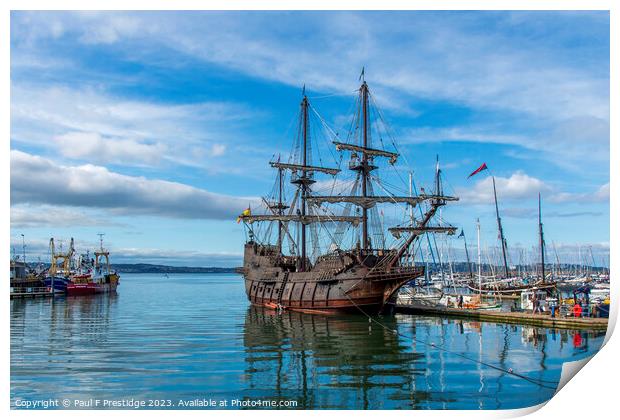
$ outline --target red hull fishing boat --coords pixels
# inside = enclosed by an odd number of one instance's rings
[[[79,296],[97,294],[102,293],[106,293],[115,291],[118,283],[112,284],[104,284],[98,283],[91,282],[87,283],[75,283],[67,285],[67,294],[70,296]]]
[[[100,234],[100,249],[94,253],[95,257],[93,262],[92,271],[88,274],[82,274],[74,276],[71,283],[67,285],[66,290],[67,295],[72,296],[80,296],[97,294],[115,292],[119,283],[120,277],[115,271],[111,270],[109,258],[109,252],[103,248],[102,237],[103,234]]]

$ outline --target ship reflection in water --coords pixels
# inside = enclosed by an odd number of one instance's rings
[[[260,395],[278,399],[296,399],[303,408],[351,408],[378,409],[401,408],[465,409],[472,408],[496,409],[521,407],[540,403],[551,398],[560,375],[562,361],[579,359],[599,349],[604,334],[599,332],[581,332],[522,326],[503,325],[402,315],[381,318],[382,327],[360,316],[327,317],[291,312],[280,313],[251,306],[247,313],[244,339],[247,367],[246,374],[251,398]],[[507,373],[509,369],[527,375],[532,381],[523,380]],[[467,358],[495,365],[505,371],[485,367]],[[429,347],[428,342],[451,351],[447,352]],[[591,336],[595,345],[589,345]]]
[[[168,278],[152,275],[127,275],[122,292],[110,295],[11,301],[11,405],[18,400],[112,398],[169,399],[176,403],[181,399],[210,398],[220,401],[238,399],[296,401],[297,408],[378,409],[384,408],[489,409],[526,407],[543,402],[552,396],[564,362],[590,356],[600,348],[605,333],[562,330],[402,315],[379,317],[383,327],[357,315],[320,316],[250,307],[245,298],[242,279],[237,275],[172,275]],[[509,369],[529,377],[525,380],[508,373]],[[448,351],[430,347],[430,342]],[[477,362],[492,364],[496,369]]]

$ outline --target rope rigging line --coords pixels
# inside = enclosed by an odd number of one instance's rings
[[[321,99],[333,97],[341,96],[348,96],[352,93],[354,93],[358,91],[356,90],[353,91],[345,93],[336,93],[328,94],[320,96],[316,96],[308,97],[310,99]]]
[[[352,227],[345,223],[340,223],[337,227],[334,235],[336,244],[340,245],[345,234],[345,233]],[[350,195],[355,195],[357,191],[359,185],[360,177],[359,171],[356,175],[356,177],[351,189]],[[346,203],[343,212],[343,216],[349,216],[352,208],[352,203]]]
[[[309,107],[310,109],[315,115],[319,120],[319,121],[325,130],[326,131],[334,137],[334,139],[338,139],[338,134],[331,129],[327,123],[314,107],[310,104]],[[328,140],[328,149],[334,160],[335,161],[337,161],[333,151],[333,145]]]

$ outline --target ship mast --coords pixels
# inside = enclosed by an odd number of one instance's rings
[[[308,124],[308,100],[305,94],[305,85],[304,88],[304,94],[301,105],[302,109],[303,128],[302,126],[303,135],[302,165],[303,165],[301,181],[301,213],[302,219],[306,214],[308,181],[306,169],[307,163],[307,146]],[[306,257],[307,253],[306,246],[306,225],[301,222],[301,256],[300,271],[306,271]]]
[[[433,194],[431,195],[418,196],[430,200],[430,207],[425,213],[415,226],[399,228],[390,228],[389,231],[393,233],[404,232],[411,232],[410,236],[396,252],[391,260],[388,264],[389,269],[396,265],[400,259],[409,248],[418,235],[431,232],[453,234],[456,229],[455,227],[428,226],[429,222],[436,213],[440,207],[444,206],[447,201],[457,201],[459,198]],[[441,190],[440,170],[437,162],[435,186],[440,190],[437,193]]]
[[[510,277],[509,276],[509,271],[507,262],[506,249],[506,241],[504,235],[501,219],[499,213],[497,196],[496,191],[495,179],[493,175],[492,179],[493,183],[494,198],[495,202],[496,215],[500,237],[501,244],[502,248],[503,260],[506,278]]]
[[[418,195],[396,196],[386,191],[387,195],[374,195],[370,172],[378,168],[374,163],[375,158],[386,158],[391,165],[395,164],[400,154],[385,150],[372,148],[370,120],[370,91],[364,79],[359,91],[358,110],[354,119],[362,124],[356,124],[355,135],[358,139],[357,144],[332,141],[337,151],[347,151],[352,154],[348,169],[357,172],[355,184],[350,195],[311,195],[310,186],[316,182],[313,177],[315,172],[336,176],[340,169],[311,165],[309,113],[310,104],[304,90],[302,99],[296,150],[297,163],[270,162],[271,166],[278,169],[279,185],[278,183],[279,202],[277,206],[268,205],[271,214],[261,215],[243,214],[238,218],[246,223],[278,221],[278,250],[282,252],[282,231],[286,231],[287,222],[299,223],[297,244],[301,250],[297,262],[297,271],[307,271],[311,269],[308,262],[308,250],[307,225],[313,223],[350,223],[357,227],[361,222],[360,233],[362,237],[358,247],[360,254],[371,254],[373,249],[369,233],[369,210],[381,203],[401,203],[410,205],[409,213],[411,225],[403,227],[396,226],[388,229],[397,239],[405,232],[410,235],[398,249],[391,250],[383,262],[389,271],[398,264],[401,258],[409,249],[415,238],[425,233],[432,232],[453,234],[456,228],[449,226],[428,226],[429,222],[441,206],[445,205],[447,201],[458,201],[456,197],[444,196],[441,185],[441,172],[437,162],[435,192],[430,194],[425,193]],[[282,196],[282,170],[291,170],[293,175],[290,183],[298,185],[293,201],[299,203],[296,215],[283,213]],[[312,205],[321,210],[321,203],[335,204],[346,203],[361,207],[361,216],[349,216],[347,209],[343,215],[314,213]],[[417,222],[413,217],[413,206],[428,201],[430,206]],[[410,190],[416,188],[410,184]],[[277,213],[273,207],[279,208]]]
[[[283,204],[282,200],[283,196],[283,169],[278,167],[278,190],[279,188],[278,197],[278,215],[281,216],[283,215]],[[278,222],[278,240],[277,244],[278,250],[279,255],[282,255],[282,233],[283,223],[280,219]]]
[[[361,87],[363,115],[363,147],[368,149],[368,86],[364,80]],[[368,159],[367,154],[363,152],[362,155],[362,163],[360,168],[362,184],[362,197],[367,197],[367,186],[368,170],[367,166]],[[366,251],[369,247],[368,234],[368,219],[367,208],[362,208],[362,249]]]

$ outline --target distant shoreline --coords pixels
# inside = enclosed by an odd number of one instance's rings
[[[114,270],[123,273],[230,273],[243,273],[243,267],[220,267],[174,266],[158,264],[140,263],[116,263],[110,264]],[[580,265],[563,263],[559,265],[553,264],[545,264],[550,271],[555,266],[557,270],[564,271],[575,271],[577,267],[587,272],[602,273],[608,272],[609,268],[600,266]],[[448,262],[443,264],[445,272],[464,273],[470,272],[466,262],[453,262],[450,269]],[[521,265],[519,266],[511,266],[511,270],[516,271],[519,267],[524,272],[536,272],[536,265]],[[482,264],[482,270],[487,272],[493,269],[500,272],[503,268],[496,266],[491,267],[487,264]],[[434,273],[439,272],[437,265],[433,263],[428,266],[430,272]],[[41,266],[47,269],[50,263],[40,263],[36,266]],[[470,263],[474,272],[477,270],[475,263]],[[417,265],[424,266],[424,262],[416,262]],[[34,266],[32,262],[27,264]]]
[[[112,264],[112,268],[122,273],[242,273],[242,267],[206,267],[184,266],[175,266],[141,263],[128,263],[124,264]],[[467,273],[469,270],[466,262],[456,262],[452,264],[451,270],[456,273]],[[580,266],[584,269],[598,273],[608,270],[604,267]],[[535,266],[524,265],[520,267],[524,271],[536,271]],[[561,264],[559,270],[566,270],[575,267],[569,264]],[[489,272],[490,268],[487,264],[483,264],[483,270]],[[449,271],[448,265],[444,263],[444,270]],[[431,272],[438,272],[436,266]],[[517,267],[510,267],[515,271]],[[424,265],[424,263],[418,262],[419,265]],[[550,271],[551,269],[551,264],[548,264]],[[497,271],[500,268],[494,267]]]
[[[240,268],[234,267],[201,267],[179,266],[173,266],[139,263],[133,264],[112,264],[112,268],[121,273],[238,273]]]

